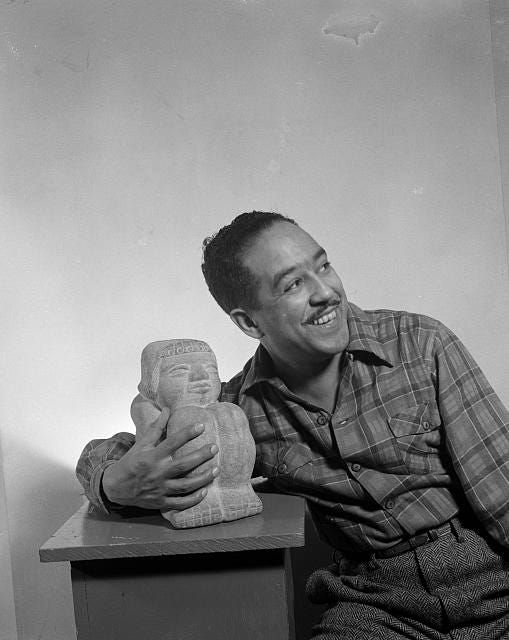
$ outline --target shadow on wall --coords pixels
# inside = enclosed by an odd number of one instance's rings
[[[9,443],[9,459],[22,461],[22,482],[16,482],[19,471],[11,475],[11,481],[15,486],[8,487],[8,511],[16,621],[19,640],[34,638],[41,640],[65,640],[75,637],[74,615],[68,563],[40,564],[38,552],[40,547],[72,514],[82,503],[81,488],[75,477],[74,469],[27,446],[26,441],[17,440]]]

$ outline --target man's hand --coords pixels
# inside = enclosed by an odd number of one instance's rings
[[[210,484],[218,473],[218,468],[212,465],[204,471],[194,475],[187,475],[194,469],[214,457],[218,450],[217,445],[213,444],[206,445],[194,452],[175,461],[172,458],[173,453],[187,442],[201,434],[204,430],[203,424],[187,427],[159,442],[166,429],[170,411],[165,408],[150,430],[138,439],[129,451],[119,460],[105,469],[103,476],[103,490],[110,501],[121,505],[163,510],[183,510],[200,502],[207,493],[206,485]]]

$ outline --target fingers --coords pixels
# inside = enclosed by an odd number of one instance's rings
[[[169,496],[178,496],[190,494],[211,484],[215,478],[219,475],[219,468],[215,466],[198,473],[179,478],[172,478],[165,481],[165,493]]]
[[[166,456],[171,455],[177,450],[189,441],[194,439],[203,433],[205,429],[203,424],[189,425],[175,432],[169,433],[164,441],[157,446],[159,452]]]
[[[207,494],[207,489],[200,489],[191,494],[180,497],[171,496],[173,497],[167,497],[163,502],[162,506],[159,507],[161,511],[174,510],[184,510],[199,504]]]
[[[207,494],[207,486],[219,475],[219,471],[218,467],[214,467],[201,473],[183,478],[168,480],[166,484],[166,490],[168,495],[162,499],[162,505],[160,509],[184,510],[198,504]]]
[[[181,457],[171,460],[168,466],[168,472],[167,476],[170,478],[185,476],[205,463],[213,458],[218,453],[218,447],[214,444],[212,445],[208,444],[193,452]],[[196,478],[200,474],[198,474],[191,477]]]
[[[211,467],[200,473],[182,478],[177,478],[167,479],[157,487],[152,487],[150,495],[137,505],[146,508],[165,510],[181,510],[186,509],[199,503],[207,494],[208,488],[219,474],[219,467]]]

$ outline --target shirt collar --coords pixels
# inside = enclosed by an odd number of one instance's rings
[[[347,313],[347,320],[349,328],[349,341],[347,352],[354,360],[357,355],[362,358],[363,353],[376,364],[383,364],[389,367],[393,366],[389,360],[381,342],[378,340],[374,326],[365,312],[355,305],[349,302]],[[269,382],[278,387],[283,384],[280,378],[275,374],[271,358],[265,349],[260,343],[253,357],[240,389],[240,395],[244,394],[249,388],[260,382]]]
[[[355,355],[355,352],[366,352],[375,356],[379,363],[392,367],[392,365],[382,344],[378,338],[374,323],[371,322],[368,314],[354,304],[349,303],[347,320],[349,328],[349,344],[346,351]]]
[[[262,381],[272,382],[275,386],[279,386],[282,382],[279,377],[275,374],[271,358],[265,348],[260,343],[251,361],[251,363],[243,382],[241,386],[239,394],[243,395],[247,389]]]

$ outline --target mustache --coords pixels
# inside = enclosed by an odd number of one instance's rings
[[[341,304],[341,300],[338,296],[331,299],[324,305],[319,309],[312,314],[307,318],[306,322],[313,322],[323,315],[326,310],[330,309],[331,311],[337,307]]]

